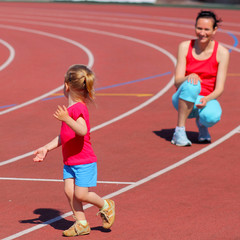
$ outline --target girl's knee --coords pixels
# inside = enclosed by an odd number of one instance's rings
[[[64,192],[67,198],[67,199],[72,200],[74,195],[73,191],[71,191],[68,189],[64,188]]]
[[[72,199],[74,195],[74,185],[71,181],[65,180],[64,188],[64,192],[68,199]]]
[[[84,202],[86,202],[87,198],[85,195],[81,194],[75,194],[75,198],[79,201]]]
[[[80,201],[83,202],[87,202],[88,196],[88,192],[85,188],[81,188],[79,189],[75,189],[75,198]]]

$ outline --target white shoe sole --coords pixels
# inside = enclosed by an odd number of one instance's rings
[[[191,146],[192,144],[190,142],[186,144],[179,144],[177,143],[173,140],[171,140],[171,143],[174,145],[183,147],[186,146]]]

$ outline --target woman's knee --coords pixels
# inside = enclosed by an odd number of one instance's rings
[[[221,117],[222,116],[215,116],[217,115],[213,116],[214,115],[210,116],[200,116],[200,123],[205,126],[207,127],[211,127],[215,125],[216,123],[220,121]]]
[[[220,121],[222,113],[222,110],[220,105],[217,100],[213,100],[207,104],[207,106],[200,111],[199,114],[200,123],[207,127],[211,127],[216,124],[216,123]]]
[[[178,111],[178,102],[179,100],[177,94],[176,96],[176,92],[172,97],[172,103],[175,109]]]
[[[176,110],[178,110],[178,104],[179,98],[185,101],[191,102],[195,102],[201,90],[201,86],[199,81],[197,85],[194,85],[187,81],[185,81],[178,89],[176,93],[172,96],[172,103]]]
[[[187,81],[186,81],[182,84],[181,89],[182,87],[180,94],[179,93],[179,98],[183,99],[183,100],[191,102],[195,102],[201,90],[201,86],[199,81],[197,85],[195,85]]]

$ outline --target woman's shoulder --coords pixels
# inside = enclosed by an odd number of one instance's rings
[[[228,54],[229,52],[229,50],[221,44],[219,42],[218,45],[218,51],[219,51],[224,54]]]
[[[179,44],[179,48],[184,48],[188,49],[189,46],[192,40],[186,40],[188,41],[183,41]]]
[[[178,53],[179,56],[186,57],[188,52],[191,41],[192,40],[187,40],[189,41],[184,41],[179,44]]]
[[[218,47],[217,54],[217,58],[220,60],[229,56],[229,50],[221,44],[219,42]]]

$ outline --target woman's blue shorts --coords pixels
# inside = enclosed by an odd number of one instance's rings
[[[214,125],[219,121],[221,117],[222,111],[221,107],[219,103],[216,99],[210,100],[204,108],[200,109],[196,107],[196,104],[198,104],[201,98],[205,97],[200,95],[199,94],[201,90],[200,82],[199,81],[197,85],[195,85],[187,81],[186,81],[181,84],[181,85],[176,92],[172,97],[172,103],[176,110],[178,110],[178,103],[179,99],[182,99],[189,102],[193,102],[195,104],[194,105],[193,109],[188,118],[195,118],[199,117],[200,123],[206,127],[210,127]]]
[[[67,166],[69,165],[64,165],[63,172],[63,179],[66,179],[71,178],[75,179],[75,185],[76,185],[80,187],[95,187],[97,184],[97,164],[95,161],[94,163],[79,165]]]

